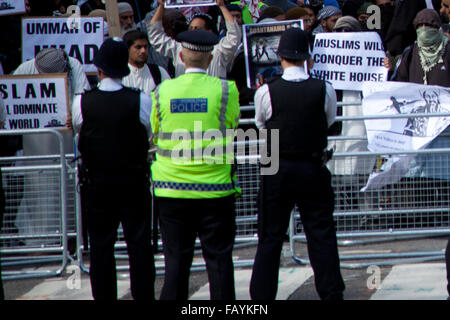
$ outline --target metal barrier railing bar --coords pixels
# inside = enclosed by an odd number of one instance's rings
[[[0,135],[37,135],[48,134],[55,137],[59,153],[54,155],[9,157],[0,158],[4,179],[4,185],[6,196],[6,207],[2,230],[0,236],[2,267],[3,279],[19,279],[23,278],[57,276],[62,274],[69,260],[67,229],[67,174],[66,161],[63,149],[63,137],[58,131],[51,129],[38,129],[34,130],[0,130]],[[10,266],[21,266],[33,264],[46,264],[52,262],[52,267],[35,270],[11,270]],[[55,262],[59,263],[58,267],[53,266]]]

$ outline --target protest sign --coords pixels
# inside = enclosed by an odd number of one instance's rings
[[[78,18],[68,17],[53,17],[49,18],[26,18],[22,19],[22,61],[24,62],[33,58],[40,50],[50,47],[55,47],[64,49],[68,55],[79,60],[83,66],[85,72],[96,72],[97,70],[93,63],[94,57],[103,42],[103,18],[99,17],[82,17]]]
[[[396,82],[384,82],[386,83],[372,84],[366,83],[363,87],[363,116],[407,114],[404,118],[370,119],[365,120],[369,150],[375,152],[412,151],[425,148],[428,144],[450,125],[450,116],[414,116],[417,114],[450,113],[450,89],[445,87]],[[378,172],[371,175],[367,184],[363,191],[382,187],[383,185],[397,182],[402,176],[408,172],[410,162],[413,156],[397,155],[390,158],[388,163],[382,172]]]
[[[182,7],[201,6],[209,6],[216,5],[216,0],[166,0],[165,5],[166,8]]]
[[[67,74],[43,74],[39,75],[12,75],[0,76],[0,93],[3,97],[6,110],[6,129],[36,129],[53,127],[64,129],[67,118],[69,101],[68,96]]]
[[[288,29],[294,27],[303,29],[303,20],[289,20],[287,21],[253,24],[247,24],[243,26],[243,33],[245,60],[246,64],[247,84],[248,88],[256,88],[260,76],[265,79],[282,74],[282,70],[277,52],[279,42],[282,33]]]
[[[353,90],[357,91],[362,90],[362,86],[363,82],[383,82],[387,80],[388,69],[383,66],[383,60],[385,57],[385,52],[379,35],[375,32],[361,32],[355,33],[351,32],[339,33],[321,33],[316,35],[312,57],[314,64],[310,74],[315,78],[330,81],[334,88],[340,90]]]
[[[0,16],[10,15],[21,14],[26,12],[25,7],[25,0],[0,0]]]

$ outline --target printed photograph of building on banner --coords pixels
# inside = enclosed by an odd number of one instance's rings
[[[285,21],[243,25],[243,34],[247,81],[248,88],[256,88],[259,78],[267,79],[282,73],[282,70],[277,52],[280,37],[283,32],[288,29],[294,27],[303,29],[303,24],[302,20],[291,20]]]
[[[182,7],[201,6],[209,6],[216,5],[216,1],[214,0],[167,0],[165,4],[166,9],[167,8]]]

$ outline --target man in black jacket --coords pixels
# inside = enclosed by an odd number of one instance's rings
[[[0,231],[1,231],[5,206],[5,199],[4,192],[2,184],[2,175],[1,166],[0,169]],[[4,294],[2,281],[1,270],[1,264],[0,267],[0,301],[4,300]]]
[[[116,269],[114,255],[114,246],[117,236],[117,228],[122,224],[129,257],[130,269],[131,295],[137,300],[153,300],[155,275],[154,262],[151,244],[151,209],[151,199],[149,181],[148,144],[150,125],[149,121],[151,105],[150,97],[136,89],[122,87],[121,78],[129,74],[127,45],[119,38],[105,40],[93,62],[98,68],[99,87],[75,98],[73,105],[73,127],[79,134],[79,148],[82,160],[81,180],[84,189],[82,200],[85,204],[90,248],[90,274],[93,298],[97,300],[112,300],[117,299]]]

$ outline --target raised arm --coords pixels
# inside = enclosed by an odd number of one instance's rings
[[[216,0],[217,5],[221,11],[223,15],[226,22],[232,23],[236,20],[234,18],[226,7],[224,0]]]
[[[150,24],[160,21],[162,21],[165,11],[165,6],[164,8],[165,0],[158,0],[158,3],[159,5],[153,17],[150,22]]]
[[[149,40],[152,47],[163,55],[171,58],[175,60],[177,56],[177,42],[173,39],[168,36],[165,32],[162,23],[162,19],[164,15],[165,11],[164,4],[166,0],[158,0],[159,5],[153,17],[150,22],[147,26]]]

